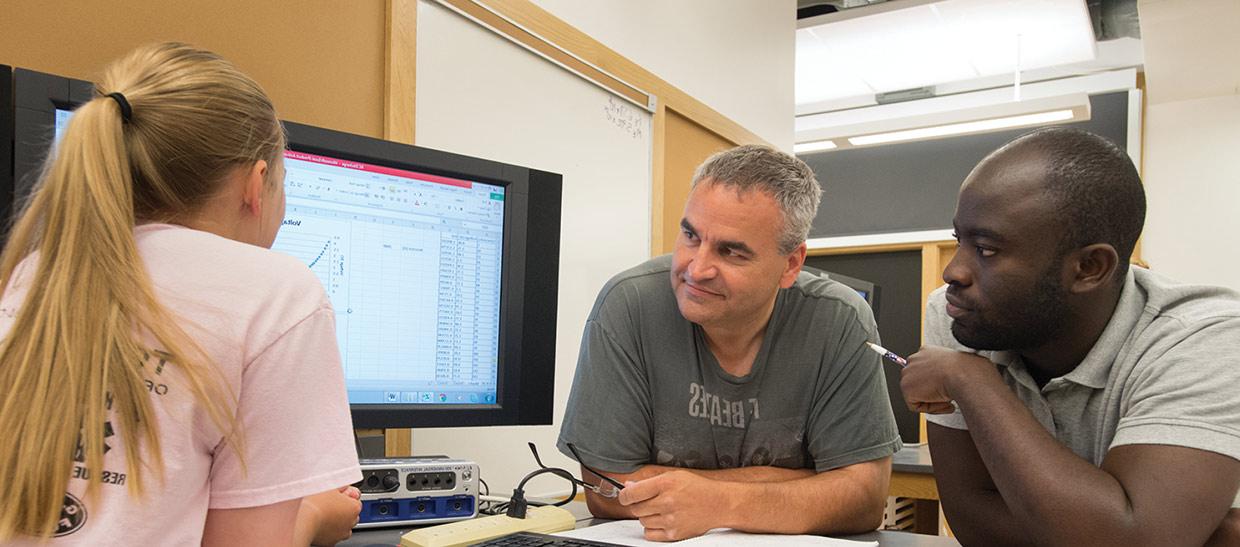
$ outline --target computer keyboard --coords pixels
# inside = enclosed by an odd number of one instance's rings
[[[474,547],[622,547],[617,544],[595,541],[555,536],[530,532],[519,532],[474,544]]]

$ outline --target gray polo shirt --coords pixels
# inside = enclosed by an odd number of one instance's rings
[[[925,333],[927,344],[976,353],[995,363],[1004,381],[1050,433],[1079,456],[1099,466],[1111,447],[1133,444],[1175,445],[1215,452],[1240,460],[1240,338],[1240,295],[1222,287],[1179,284],[1134,265],[1128,274],[1117,307],[1104,332],[1077,368],[1039,388],[1015,352],[974,351],[961,345],[950,332],[951,320],[945,309],[945,286],[931,294],[926,313]],[[927,420],[946,427],[968,429],[959,409],[953,414],[927,415]]]

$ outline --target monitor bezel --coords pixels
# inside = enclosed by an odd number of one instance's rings
[[[871,309],[872,313],[877,321],[879,310],[879,300],[881,287],[872,282],[867,281],[837,273],[824,270],[815,267],[803,266],[802,269],[814,274],[840,283],[856,291],[865,291],[866,296],[863,297]]]
[[[560,175],[523,167],[285,121],[290,150],[497,185],[505,186],[505,212],[501,282],[499,379],[495,404],[350,404],[355,428],[369,429],[512,425],[551,425],[554,394],[555,337],[562,182]]]
[[[72,110],[93,98],[94,86],[92,82],[0,64],[0,220],[0,240],[6,240],[8,231],[19,208],[35,185],[53,142],[56,110]]]

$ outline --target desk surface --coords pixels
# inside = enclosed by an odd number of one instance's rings
[[[854,536],[846,536],[845,539],[876,541],[883,547],[947,547],[960,545],[954,538],[890,531],[878,531]],[[893,456],[893,472],[917,475],[933,475],[933,469],[928,445],[924,444],[906,445]],[[399,546],[400,537],[412,527],[396,527],[357,531],[350,540],[337,544],[343,547],[380,547]],[[590,526],[595,523],[583,503],[574,503],[567,506],[578,518],[578,527]],[[912,494],[898,493],[893,495],[907,496]],[[927,499],[937,499],[937,493]]]
[[[892,531],[878,531],[865,534],[842,537],[846,539],[869,541],[877,541],[881,547],[959,547],[959,543],[954,538]],[[411,527],[394,527],[356,531],[350,539],[336,545],[343,547],[386,547],[399,546],[401,535],[409,531]],[[589,515],[584,503],[571,503],[567,507],[578,519],[577,528],[589,526],[606,520],[594,519]]]
[[[913,473],[924,474],[932,474],[933,471],[930,452],[927,444],[923,443],[922,444],[912,445],[907,444],[898,452],[893,456],[892,465],[893,472]]]
[[[878,531],[865,534],[842,537],[848,539],[866,541],[877,541],[881,547],[956,547],[960,545],[954,538],[892,531]],[[407,532],[410,528],[388,528],[355,532],[352,538],[336,545],[343,547],[391,547],[400,545],[400,536]]]

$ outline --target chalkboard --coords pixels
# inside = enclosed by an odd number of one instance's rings
[[[828,272],[841,274],[873,283],[880,289],[881,299],[875,317],[883,346],[901,355],[907,356],[920,348],[920,323],[922,310],[920,277],[921,251],[903,251],[899,252],[814,256],[807,257],[806,264]],[[907,409],[899,387],[900,371],[898,367],[883,361],[889,395],[901,437],[905,442],[914,443],[919,441],[919,415]]]
[[[958,188],[973,167],[990,152],[1032,129],[1022,128],[991,133],[870,147],[804,154],[799,156],[813,169],[824,188],[823,199],[811,229],[810,238],[861,235],[947,229],[951,227]],[[1091,96],[1091,120],[1063,125],[1089,131],[1110,139],[1122,148],[1126,146],[1128,135],[1128,92],[1116,92]]]

